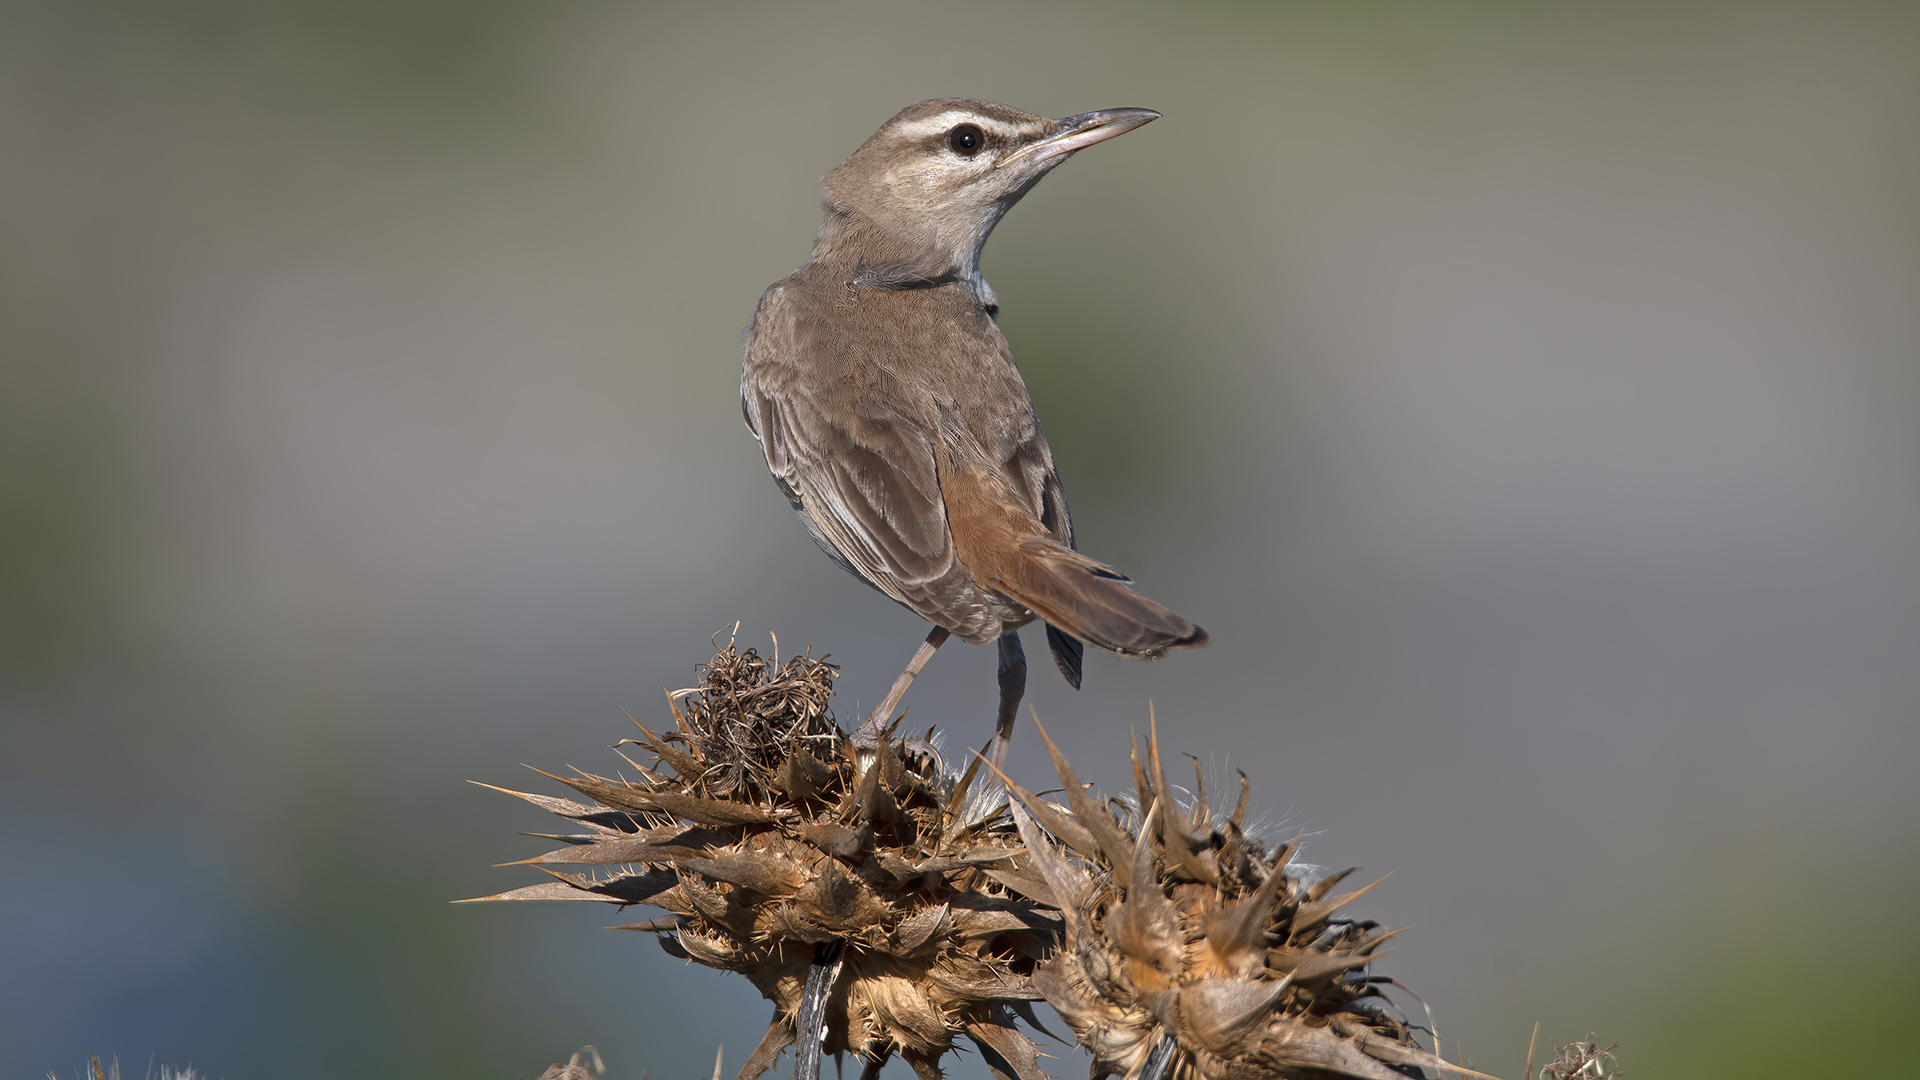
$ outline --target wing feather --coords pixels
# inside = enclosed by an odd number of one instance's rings
[[[999,632],[999,620],[957,560],[940,492],[932,430],[902,395],[869,385],[856,392],[829,384],[840,407],[826,407],[815,393],[819,370],[833,365],[815,363],[814,378],[800,379],[801,368],[820,358],[809,351],[822,346],[782,311],[778,285],[762,301],[749,342],[742,384],[743,409],[749,427],[760,441],[771,473],[816,540],[837,562],[907,608],[971,641],[989,640]]]

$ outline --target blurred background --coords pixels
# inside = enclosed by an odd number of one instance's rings
[[[832,653],[844,720],[877,700],[925,628],[820,556],[771,484],[737,407],[740,335],[758,292],[804,260],[818,221],[818,180],[899,107],[926,96],[981,96],[1054,116],[1138,104],[1166,118],[1059,169],[1004,222],[984,262],[1069,489],[1083,546],[1213,633],[1213,647],[1147,666],[1094,655],[1079,694],[1037,660],[1029,700],[1085,777],[1124,786],[1127,736],[1155,710],[1166,747],[1253,777],[1254,806],[1320,864],[1394,874],[1356,913],[1412,929],[1382,966],[1431,1005],[1449,1054],[1514,1078],[1537,1020],[1545,1043],[1599,1034],[1635,1077],[1890,1076],[1919,1009],[1920,640],[1920,7],[1874,3],[528,4],[196,1],[164,5],[14,2],[0,8],[0,1034],[0,1074],[72,1073],[88,1051],[199,1068],[213,1077],[527,1076],[593,1042],[618,1080],[706,1076],[722,1043],[731,1077],[770,1013],[746,983],[667,958],[647,936],[599,929],[636,916],[588,905],[448,906],[530,882],[543,814],[466,780],[556,790],[520,767],[612,769],[627,718],[665,724],[661,689],[691,685],[714,630],[742,619],[741,645]],[[994,704],[993,651],[954,643],[910,695],[911,717],[983,741]],[[1038,787],[1050,776],[1023,722],[1015,776]]]

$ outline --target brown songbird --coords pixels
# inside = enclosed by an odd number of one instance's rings
[[[743,412],[778,485],[818,545],[843,567],[935,626],[862,731],[869,737],[885,726],[908,685],[949,633],[976,643],[998,641],[1001,697],[992,757],[1001,761],[1025,684],[1026,664],[1016,629],[1037,618],[1045,621],[1051,653],[1070,684],[1081,685],[1083,643],[1142,660],[1208,643],[1205,631],[1129,588],[1128,577],[1078,552],[1062,485],[1024,383],[995,320],[998,302],[978,269],[982,247],[1000,218],[1047,173],[1075,152],[1138,127],[1161,115],[1145,108],[1108,109],[1055,120],[975,99],[921,101],[899,112],[823,180],[826,217],[808,263],[764,292],[749,327],[742,384]]]

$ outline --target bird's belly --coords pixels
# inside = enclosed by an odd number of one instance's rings
[[[1034,612],[1006,597],[981,588],[982,595],[988,602],[989,608],[998,616],[1002,633],[1022,627],[1033,621],[1036,617]]]

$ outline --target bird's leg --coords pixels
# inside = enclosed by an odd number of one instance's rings
[[[880,733],[884,731],[891,720],[893,711],[911,684],[930,659],[933,654],[950,635],[950,631],[936,625],[915,652],[907,667],[895,681],[880,705],[871,713],[856,736],[856,742],[877,744]]]
[[[1019,707],[1026,687],[1027,667],[1024,651],[1016,630],[1006,630],[998,640],[998,676],[1000,697],[996,728],[990,752],[990,760],[996,769],[1004,768],[1006,754]]]

